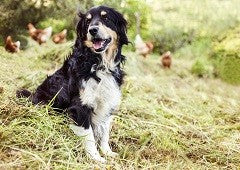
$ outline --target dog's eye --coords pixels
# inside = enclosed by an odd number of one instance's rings
[[[86,22],[88,24],[90,24],[91,20],[92,19],[87,19]]]
[[[108,20],[107,15],[102,15],[102,17],[106,22]]]

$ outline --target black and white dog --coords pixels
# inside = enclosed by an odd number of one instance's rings
[[[72,53],[65,61],[62,67],[52,75],[46,78],[44,82],[38,87],[34,94],[26,90],[20,90],[16,93],[18,97],[29,97],[34,104],[46,104],[54,98],[53,107],[59,109],[66,110],[76,123],[69,125],[75,134],[81,136],[85,136],[84,144],[86,151],[91,158],[98,161],[104,162],[105,160],[99,153],[97,149],[97,143],[99,143],[100,148],[105,155],[112,156],[118,155],[110,150],[109,141],[110,124],[112,119],[111,113],[119,106],[121,95],[120,87],[123,82],[124,73],[121,67],[122,63],[125,61],[125,57],[121,53],[122,46],[129,43],[126,33],[127,22],[120,13],[113,9],[105,6],[93,7],[85,14],[79,13],[80,19],[77,25],[77,38]]]

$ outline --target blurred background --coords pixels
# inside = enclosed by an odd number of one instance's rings
[[[240,85],[240,0],[1,0],[0,5],[0,168],[7,169],[239,169],[240,165]],[[68,129],[68,119],[54,112],[49,106],[43,107],[32,105],[25,100],[16,99],[15,94],[16,90],[22,87],[34,91],[43,80],[57,70],[71,51],[76,36],[75,31],[75,26],[78,21],[77,11],[85,11],[96,5],[107,5],[115,8],[124,15],[128,22],[128,35],[132,45],[125,46],[123,52],[127,59],[124,69],[127,74],[122,90],[122,103],[113,124],[110,140],[112,149],[119,154],[119,158],[109,160],[108,164],[103,166],[97,165],[87,159],[79,139]]]
[[[239,11],[240,7],[238,0],[205,0],[201,1],[193,0],[184,0],[186,1],[175,0],[171,1],[167,0],[156,1],[156,0],[97,0],[2,0],[0,7],[0,45],[4,46],[6,37],[10,35],[16,40],[20,40],[22,49],[27,48],[28,44],[27,38],[28,34],[27,27],[27,23],[32,23],[36,27],[42,29],[51,26],[53,29],[53,33],[58,33],[64,29],[68,29],[67,40],[73,40],[75,35],[75,25],[78,20],[77,15],[77,11],[84,11],[95,5],[99,5],[104,4],[115,8],[123,13],[129,24],[128,34],[132,43],[138,33],[143,40],[151,41],[154,45],[153,52],[160,55],[167,51],[174,52],[176,57],[186,57],[194,59],[195,62],[192,68],[192,72],[200,76],[207,75],[219,76],[231,83],[236,84],[240,83],[238,51],[239,51],[239,27],[240,15]],[[131,51],[135,48],[128,47]]]

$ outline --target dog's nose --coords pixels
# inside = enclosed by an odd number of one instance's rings
[[[99,28],[95,26],[93,28],[92,26],[89,30],[90,34],[93,36],[95,36],[98,32]]]

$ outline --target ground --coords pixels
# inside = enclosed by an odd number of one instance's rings
[[[0,46],[0,59],[1,63],[0,72],[0,123],[0,169],[103,169],[221,169],[238,169],[240,165],[240,95],[240,87],[227,84],[219,79],[208,77],[200,78],[191,74],[192,59],[173,55],[173,64],[171,69],[162,69],[159,55],[152,55],[145,59],[128,50],[123,53],[128,57],[124,68],[127,74],[122,90],[123,94],[122,103],[115,117],[110,138],[112,149],[120,154],[116,159],[108,158],[108,163],[102,165],[89,160],[85,155],[82,145],[82,139],[74,135],[68,127],[69,119],[53,111],[50,106],[34,106],[24,99],[19,100],[15,96],[15,91],[19,88],[23,87],[34,90],[48,74],[52,74],[59,67],[70,50],[73,42],[57,45],[50,42],[41,46],[34,43],[25,50],[17,54],[9,54]]]

